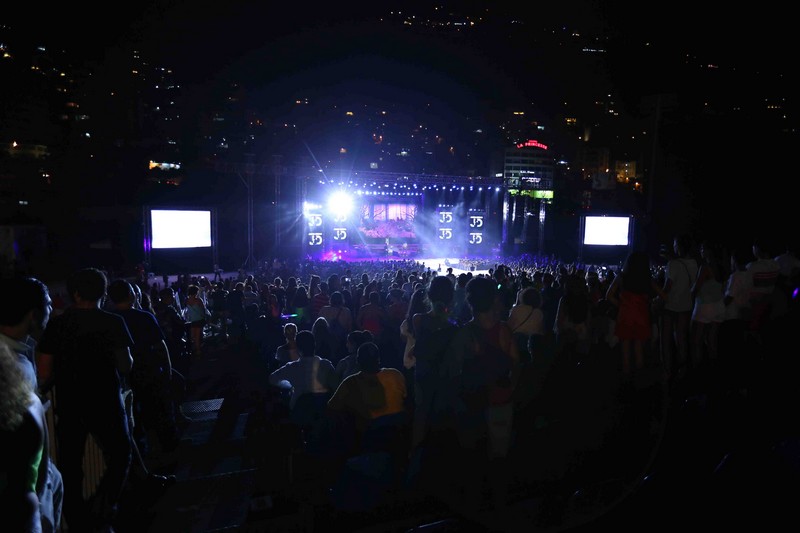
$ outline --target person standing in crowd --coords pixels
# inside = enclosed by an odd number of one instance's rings
[[[287,310],[287,306],[286,289],[283,283],[283,279],[280,277],[275,277],[273,281],[271,291],[275,296],[278,302],[278,306],[281,314],[285,313]]]
[[[5,345],[0,345],[0,441],[5,449],[0,458],[0,509],[2,513],[4,530],[11,532],[38,533],[43,532],[40,500],[36,489],[41,475],[41,463],[46,444],[44,408],[32,385],[17,361],[17,356]]]
[[[408,302],[403,297],[403,291],[397,287],[390,289],[387,293],[387,305],[386,309],[389,322],[388,326],[391,334],[397,337],[396,342],[400,341],[399,336],[398,338],[400,325],[406,316],[408,306]]]
[[[662,289],[666,296],[662,310],[661,352],[663,366],[668,377],[685,374],[689,355],[689,332],[693,302],[691,289],[697,278],[699,267],[698,263],[691,255],[691,238],[686,234],[680,234],[673,239],[673,248],[674,254],[669,260],[665,268],[665,281]]]
[[[745,270],[746,265],[750,258],[750,252],[737,247],[730,255],[730,272],[725,284],[724,300],[725,308],[725,318],[720,327],[718,344],[720,354],[724,354],[726,361],[735,368],[742,368],[741,364],[746,360],[743,356],[747,330],[751,316],[750,301],[750,295],[752,280]]]
[[[426,290],[422,288],[415,290],[408,305],[407,313],[405,318],[400,325],[400,335],[405,342],[403,356],[403,367],[410,370],[414,368],[416,363],[416,359],[414,355],[414,347],[416,340],[416,336],[413,327],[413,316],[419,313],[427,313],[430,309]]]
[[[130,350],[133,342],[123,318],[100,308],[109,282],[104,273],[94,268],[84,268],[73,273],[67,281],[67,289],[73,303],[64,313],[50,320],[37,347],[37,366],[42,392],[55,387],[59,396],[55,408],[59,463],[64,478],[64,518],[72,531],[112,531],[132,460],[132,442],[122,395],[122,382],[129,376],[133,362]],[[106,468],[91,502],[83,497],[83,458],[87,437],[90,433],[104,454]]]
[[[466,301],[466,285],[472,277],[472,273],[466,273],[462,272],[457,276],[454,291],[453,303],[451,307],[451,318],[456,324],[463,325],[471,319],[471,311]]]
[[[208,302],[211,313],[210,323],[219,329],[220,335],[223,339],[227,339],[228,323],[229,314],[228,309],[228,292],[222,282],[218,282],[214,284],[208,299]]]
[[[691,337],[691,363],[694,371],[699,370],[706,362],[715,363],[718,355],[718,340],[719,328],[725,318],[724,289],[724,282],[726,278],[720,259],[720,254],[710,242],[704,241],[700,246],[701,263],[695,283],[692,289],[694,300],[690,333]]]
[[[296,337],[298,332],[298,328],[296,324],[292,322],[287,322],[283,328],[283,334],[286,342],[278,346],[274,355],[275,362],[279,367],[287,363],[298,360],[300,356],[296,342]]]
[[[283,292],[284,296],[286,314],[294,314],[294,299],[298,286],[298,279],[294,276],[290,276],[286,281]]]
[[[555,277],[551,270],[546,270],[542,275],[542,286],[541,290],[542,298],[542,309],[544,317],[544,327],[546,332],[554,332],[560,299],[563,294],[563,289]]]
[[[353,318],[350,308],[345,305],[344,296],[340,291],[336,291],[331,294],[329,304],[322,307],[319,312],[319,316],[324,318],[329,322],[330,330],[336,340],[336,345],[333,354],[332,362],[337,362],[347,355],[347,336],[353,329]]]
[[[0,300],[0,346],[6,346],[16,357],[17,362],[32,391],[38,392],[37,374],[35,364],[35,347],[50,319],[52,304],[47,286],[36,278],[26,277],[17,279],[4,279],[0,285],[0,294],[4,295]],[[36,492],[38,497],[41,521],[41,532],[48,533],[58,531],[60,527],[63,497],[63,480],[60,472],[50,457],[50,442],[52,438],[48,430],[44,406],[42,406],[42,419],[38,424],[43,428],[44,444],[37,474]],[[30,407],[31,412],[38,412],[39,408],[34,405]]]
[[[446,273],[445,277],[447,277],[451,282],[455,286],[457,278],[453,271],[453,267],[449,267],[446,269]]]
[[[564,292],[558,302],[554,331],[558,347],[558,352],[574,363],[578,363],[588,356],[592,343],[592,322],[591,305],[584,277],[575,273],[564,275]]]
[[[320,284],[321,284],[321,280],[320,276],[316,274],[312,274],[310,277],[309,282],[307,286],[307,290],[310,301],[319,293],[321,289]]]
[[[325,281],[317,283],[318,291],[312,296],[311,307],[311,314],[314,319],[318,318],[320,315],[321,309],[330,304],[330,296],[328,283]]]
[[[448,320],[455,287],[446,277],[438,276],[432,279],[427,293],[428,311],[416,313],[411,319],[415,338],[413,349],[405,355],[406,364],[414,368],[414,409],[412,421],[411,447],[413,451],[428,439],[433,440],[439,437],[442,432],[446,431],[442,414],[435,405],[436,395],[443,393],[440,389],[442,385],[442,367],[444,355],[458,327]]]
[[[501,264],[491,273],[497,285],[497,294],[495,300],[495,312],[500,320],[505,321],[508,319],[510,311],[514,304],[516,299],[516,293],[514,281],[511,275],[511,270],[505,265]]]
[[[164,335],[170,355],[170,359],[174,368],[178,369],[182,374],[186,375],[189,364],[187,353],[186,323],[181,312],[177,307],[174,291],[170,286],[159,290],[159,298],[154,306],[155,316]]]
[[[518,347],[520,357],[524,360],[529,360],[528,341],[530,335],[544,334],[544,317],[541,307],[542,300],[540,291],[531,285],[518,291],[517,300],[510,312],[508,319],[508,325],[511,330]]]
[[[228,329],[229,338],[237,342],[245,336],[247,327],[246,322],[244,299],[244,282],[237,282],[227,296],[227,309],[229,314],[230,322]]]
[[[288,381],[292,387],[292,394],[289,406],[294,406],[300,396],[306,393],[332,393],[338,385],[333,365],[329,360],[322,358],[315,354],[315,341],[313,333],[307,329],[298,332],[296,338],[297,346],[300,356],[298,360],[289,362],[272,372],[269,376],[268,380],[271,386],[278,386],[281,381]]]
[[[294,319],[301,330],[310,330],[313,324],[313,321],[311,317],[311,301],[308,295],[307,287],[304,285],[298,285],[294,291],[290,306],[291,313],[295,315]]]
[[[251,281],[244,284],[243,293],[243,304],[245,308],[254,304],[260,309],[261,301],[260,294],[256,292],[254,286],[254,282]]]
[[[328,321],[323,317],[319,317],[313,322],[311,330],[314,335],[315,341],[315,353],[324,359],[329,359],[333,364],[333,353],[336,347],[336,339],[331,331]]]
[[[376,290],[372,290],[364,294],[367,299],[366,303],[360,306],[356,319],[357,327],[363,330],[367,330],[371,332],[377,344],[382,345],[383,341],[383,333],[389,322],[388,315],[385,309],[381,303],[380,293]]]
[[[347,334],[346,345],[347,355],[338,361],[335,366],[336,379],[339,383],[349,376],[356,373],[360,370],[357,360],[357,351],[360,346],[367,342],[373,342],[372,334],[368,331],[362,330],[354,330]]]
[[[269,322],[273,325],[280,325],[281,323],[280,319],[281,313],[279,302],[273,291],[274,287],[268,283],[264,283],[260,284],[261,309],[262,314],[269,318]]]
[[[196,284],[198,288],[198,296],[203,302],[208,308],[209,302],[209,297],[214,288],[214,286],[209,279],[205,276],[200,275],[197,279]]]
[[[464,467],[458,477],[464,490],[465,505],[475,504],[480,496],[482,482],[487,479],[495,509],[505,506],[509,471],[507,458],[511,445],[514,407],[513,396],[520,369],[518,351],[508,324],[497,316],[496,300],[499,290],[495,279],[476,277],[467,284],[467,300],[472,310],[473,320],[457,330],[446,352],[446,358],[441,365],[441,374],[446,381],[445,390],[452,394],[447,402],[451,419],[454,423]]]
[[[340,275],[334,273],[329,275],[327,279],[328,291],[330,295],[337,291],[341,291],[342,287]]]
[[[111,312],[123,317],[134,342],[133,351],[133,365],[130,378],[130,385],[133,392],[133,413],[136,423],[133,431],[137,446],[143,457],[147,457],[153,448],[149,436],[156,435],[162,452],[173,452],[178,442],[178,432],[173,395],[173,370],[169,351],[165,336],[153,314],[134,307],[134,294],[130,283],[123,279],[116,279],[109,284],[108,296],[113,306]]]
[[[617,308],[615,328],[615,335],[621,343],[623,376],[629,378],[645,368],[645,344],[652,336],[652,325],[650,313],[651,302],[655,296],[665,297],[664,293],[657,284],[651,273],[649,258],[645,252],[635,251],[628,255],[621,271],[613,280],[604,297]],[[631,362],[631,354],[633,354],[633,366]]]
[[[191,344],[194,355],[198,356],[202,353],[203,339],[203,332],[210,313],[207,309],[205,302],[200,297],[200,289],[197,285],[191,284],[187,289],[187,296],[185,308],[185,318],[188,324]]]
[[[18,362],[26,378],[31,384],[34,390],[38,389],[35,355],[35,348],[36,342],[43,332],[49,320],[52,302],[49,296],[49,291],[43,283],[37,279],[28,277],[17,279],[13,278],[3,279],[0,288],[3,296],[0,300],[0,343],[8,346],[17,356]]]
[[[405,412],[406,385],[405,378],[399,370],[392,368],[382,368],[378,346],[372,342],[366,342],[358,348],[357,356],[359,371],[347,377],[341,382],[328,402],[328,410],[342,412],[352,418],[357,436],[354,442],[359,442],[371,421],[382,416],[396,414]]]
[[[401,287],[404,292],[404,298],[410,300],[411,297],[415,289],[414,286],[419,280],[419,273],[416,271],[411,271],[408,275],[406,279],[403,283]]]

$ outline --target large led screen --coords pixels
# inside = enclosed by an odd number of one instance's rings
[[[151,245],[153,249],[198,248],[211,247],[212,243],[211,232],[211,212],[204,210],[151,210],[151,232],[152,238]]]
[[[361,206],[358,227],[358,231],[367,242],[370,240],[399,239],[411,240],[416,239],[415,221],[417,213],[417,205],[404,203],[366,203]]]
[[[586,216],[584,220],[584,226],[583,245],[629,246],[630,226],[630,217],[614,216]]]

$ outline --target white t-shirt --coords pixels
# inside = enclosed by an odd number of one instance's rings
[[[675,312],[687,312],[692,310],[694,304],[691,294],[691,289],[697,277],[699,266],[696,260],[691,258],[676,258],[669,261],[666,267],[666,276],[671,282],[670,288],[664,309]]]
[[[742,311],[749,308],[749,301],[751,285],[751,278],[745,271],[733,271],[730,275],[727,281],[724,295],[733,298],[726,307],[725,320],[742,319],[746,319]]]
[[[780,270],[779,264],[773,259],[758,259],[747,264],[746,268],[746,272],[750,275],[752,284],[751,291],[751,297],[758,298],[770,295],[776,286]]]
[[[511,308],[508,323],[511,328],[513,333],[521,333],[527,335],[544,333],[544,315],[540,308],[534,308],[530,305],[524,304],[517,304]]]

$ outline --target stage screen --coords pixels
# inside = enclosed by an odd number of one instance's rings
[[[365,242],[389,239],[397,240],[412,241],[417,239],[415,224],[418,206],[410,203],[387,202],[363,203],[360,208],[357,231]]]
[[[212,247],[211,233],[211,211],[201,210],[151,210],[151,249],[200,248]]]
[[[616,216],[585,216],[584,225],[583,245],[616,246],[628,246],[630,234],[630,217]]]

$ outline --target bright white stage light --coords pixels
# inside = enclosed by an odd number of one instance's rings
[[[337,219],[342,220],[348,215],[350,214],[353,208],[353,202],[351,197],[346,193],[342,191],[337,191],[331,195],[328,201],[328,209]]]

